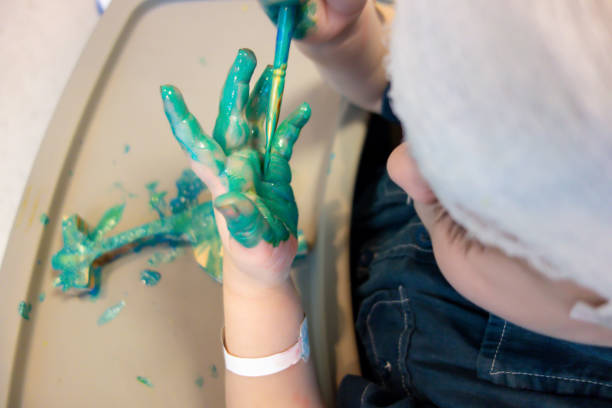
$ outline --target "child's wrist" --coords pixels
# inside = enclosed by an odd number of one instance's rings
[[[231,270],[229,276],[224,276],[223,291],[223,296],[225,323],[225,336],[227,351],[232,355],[251,358],[268,356],[287,349],[295,343],[304,314],[297,291],[290,277],[281,280],[272,285],[252,280],[242,275],[240,270]]]
[[[289,286],[294,287],[293,282],[290,276],[290,270],[285,271],[264,277],[254,271],[250,271],[239,268],[232,262],[231,258],[226,257],[223,262],[223,283],[224,291],[230,294],[234,297],[242,297],[255,300],[259,298],[264,298],[279,290],[284,290]]]

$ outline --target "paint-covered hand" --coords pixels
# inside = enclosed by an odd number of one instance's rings
[[[256,63],[255,56],[251,50],[241,49],[238,54],[225,82],[220,101],[219,112],[212,136],[208,136],[188,109],[179,90],[171,85],[161,86],[161,93],[165,111],[174,135],[182,147],[191,156],[193,169],[209,188],[213,196],[217,226],[225,249],[224,258],[229,257],[238,268],[268,282],[281,278],[280,273],[286,275],[296,252],[296,243],[298,213],[291,185],[291,172],[288,162],[300,131],[310,117],[310,108],[306,103],[302,104],[281,123],[272,137],[270,163],[267,171],[263,169],[265,146],[264,124],[269,102],[272,76],[272,67],[267,67],[249,95],[249,85]]]
[[[297,7],[296,21],[296,25],[293,38],[313,44],[330,42],[339,36],[350,26],[357,20],[366,3],[367,0],[259,0],[264,10],[274,24],[276,24],[280,7],[288,5]]]

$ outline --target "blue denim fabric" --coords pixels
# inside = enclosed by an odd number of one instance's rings
[[[463,298],[445,281],[436,264],[428,234],[404,192],[389,179],[385,172],[356,203],[354,210],[354,233],[363,238],[353,282],[358,285],[354,292],[357,308],[356,328],[364,377],[348,376],[341,383],[338,392],[339,407],[532,407],[612,407],[612,348],[587,346],[558,340],[528,331],[492,315]]]

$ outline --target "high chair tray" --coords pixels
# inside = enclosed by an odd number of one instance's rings
[[[33,165],[14,223],[0,275],[0,403],[10,407],[224,407],[224,369],[221,348],[222,306],[221,287],[199,267],[189,249],[170,262],[151,267],[147,261],[164,248],[149,248],[123,257],[104,267],[100,297],[74,296],[52,286],[58,272],[51,268],[51,257],[62,247],[61,218],[77,213],[90,224],[97,222],[107,208],[125,202],[123,217],[112,235],[156,219],[149,205],[146,184],[154,181],[172,197],[176,192],[174,182],[189,164],[172,135],[162,109],[158,86],[168,83],[177,85],[205,130],[212,132],[222,84],[239,47],[253,49],[259,62],[252,84],[273,57],[275,30],[256,2],[123,0],[113,2],[97,26],[64,91]],[[353,329],[349,278],[348,245],[352,195],[367,119],[364,113],[348,105],[322,81],[313,65],[294,45],[291,50],[281,119],[305,100],[312,106],[312,117],[296,145],[292,160],[293,186],[300,213],[299,224],[311,248],[306,258],[295,263],[294,276],[302,295],[310,326],[311,346],[325,400],[333,401],[334,388],[346,373],[359,373]],[[122,301],[126,305],[112,322],[99,326],[96,321],[107,308]],[[140,281],[140,271],[153,268],[163,275],[158,285],[149,288]],[[21,300],[32,305],[28,321],[17,312]],[[40,221],[41,214],[49,215],[47,225]]]

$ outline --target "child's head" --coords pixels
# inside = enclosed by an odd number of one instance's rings
[[[462,294],[496,314],[536,331],[543,326],[541,318],[572,315],[612,327],[612,307],[602,307],[612,296],[612,3],[603,0],[587,2],[532,1],[466,1],[458,3],[434,0],[398,1],[391,46],[391,96],[395,112],[402,121],[411,152],[401,146],[389,160],[390,175],[415,199],[421,217],[432,234],[437,260],[445,276]],[[586,342],[580,334],[565,336],[568,326],[547,329],[545,333]],[[469,233],[453,222],[457,220]]]

